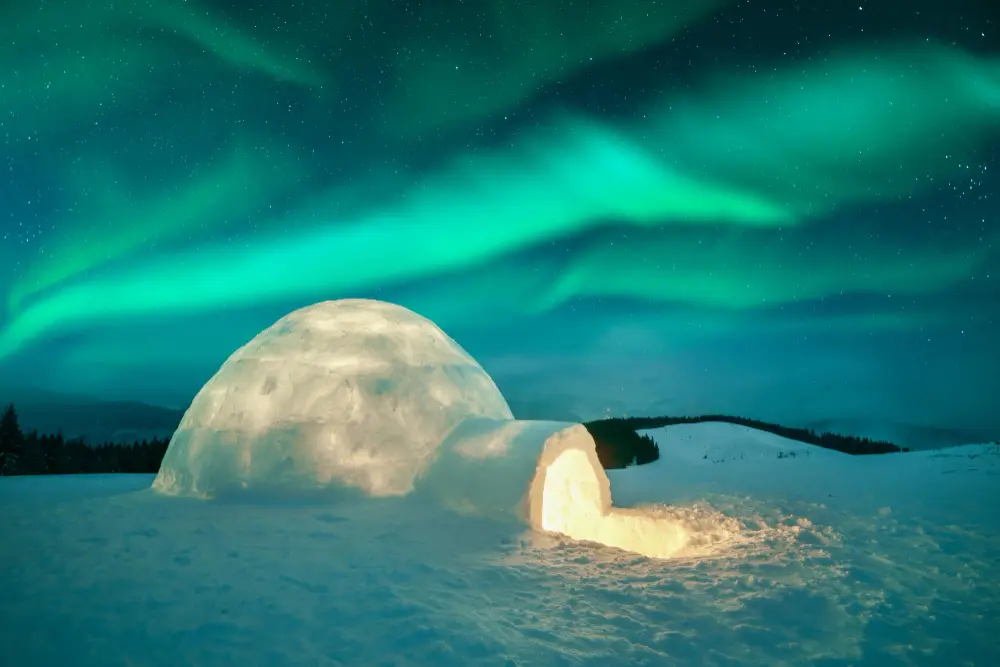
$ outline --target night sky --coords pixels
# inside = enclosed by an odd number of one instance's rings
[[[401,303],[436,321],[492,374],[519,417],[588,418],[604,415],[727,412],[794,425],[827,418],[1000,430],[1000,11],[993,0],[766,1],[684,0],[338,0],[7,0],[0,11],[0,293],[0,385],[15,397],[38,389],[183,407],[232,351],[286,312],[320,300],[367,296]]]

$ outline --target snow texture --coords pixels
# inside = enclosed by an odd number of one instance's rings
[[[309,491],[339,486],[356,487],[374,496],[404,494],[433,459],[438,446],[461,421],[468,418],[511,419],[510,409],[490,377],[463,349],[432,322],[400,306],[377,301],[352,299],[319,303],[288,314],[234,353],[196,395],[173,437],[153,488],[168,494],[215,497],[244,488],[260,491]]]
[[[528,457],[503,456],[460,488],[430,484],[436,468],[407,497],[310,499],[257,503],[169,498],[148,489],[152,476],[88,476],[0,478],[0,636],[4,664],[31,667],[342,665],[450,666],[545,665],[564,667],[631,665],[927,667],[1000,664],[996,627],[1000,604],[996,567],[1000,559],[1000,451],[989,446],[864,457],[846,456],[730,424],[695,424],[651,430],[663,453],[658,463],[607,473],[617,503],[639,506],[684,526],[690,539],[681,557],[662,561],[532,530],[509,518],[510,496],[500,469],[515,477],[527,474]],[[483,423],[451,441],[440,462],[474,473],[473,455],[543,443],[567,425],[511,422],[493,429]],[[473,507],[464,513],[442,503],[450,498],[457,507],[465,497]]]

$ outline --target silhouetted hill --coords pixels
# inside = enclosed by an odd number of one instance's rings
[[[818,432],[826,432],[849,433],[859,437],[892,442],[902,447],[919,450],[958,446],[973,443],[994,441],[1000,438],[1000,432],[980,429],[971,429],[942,427],[900,422],[865,419],[826,419],[813,421],[803,424],[804,428]]]
[[[149,439],[170,438],[183,416],[183,411],[129,401],[104,401],[54,393],[34,392],[26,396],[0,397],[0,406],[12,402],[16,404],[21,426],[24,430],[49,434],[62,433],[67,440],[81,438],[88,443],[127,443]]]

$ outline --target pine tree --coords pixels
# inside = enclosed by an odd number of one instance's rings
[[[24,436],[20,428],[16,411],[11,403],[0,417],[0,475],[13,475],[19,473],[24,443]]]
[[[25,475],[39,475],[49,473],[45,454],[42,448],[42,444],[37,432],[33,431],[23,436],[22,441],[22,453],[19,468],[19,473]]]
[[[65,451],[64,442],[62,436],[46,435],[40,437],[40,446],[45,463],[45,469],[48,474],[62,474],[71,472],[69,465],[69,461]]]

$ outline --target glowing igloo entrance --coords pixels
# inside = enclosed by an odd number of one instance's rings
[[[582,425],[554,422],[545,422],[472,420],[460,426],[444,443],[438,460],[418,488],[419,492],[432,494],[457,511],[486,516],[518,516],[536,530],[563,534],[571,538],[610,546],[655,558],[670,558],[682,553],[689,544],[690,536],[684,523],[650,510],[613,507],[609,480],[598,459],[594,440]]]
[[[560,533],[572,538],[619,548],[655,558],[670,558],[684,550],[689,541],[688,533],[680,523],[659,518],[643,510],[615,508],[611,503],[609,484],[602,468],[581,449],[567,449],[542,471],[540,519],[534,526],[546,531]]]

